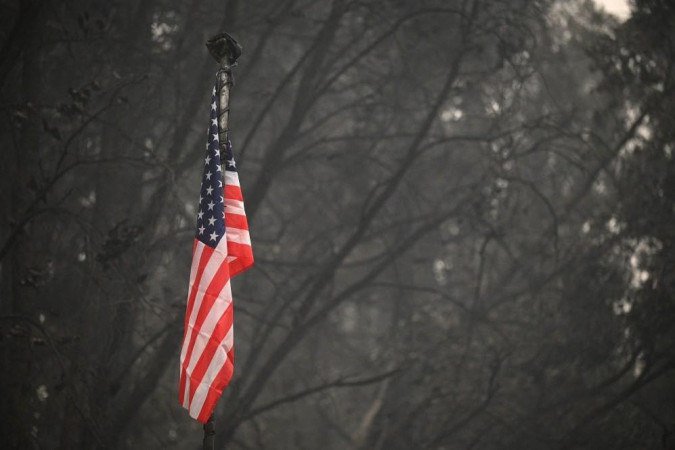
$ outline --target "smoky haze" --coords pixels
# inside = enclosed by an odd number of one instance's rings
[[[675,6],[664,0],[634,0],[630,16],[620,20],[587,0],[389,0],[69,1],[0,1],[1,208],[0,223],[0,435],[6,449],[199,449],[203,430],[178,404],[178,364],[211,93],[218,67],[203,45],[214,34],[227,30],[243,45],[231,95],[231,137],[246,204],[256,265],[234,280],[236,362],[234,379],[216,408],[216,449],[650,449],[675,447],[675,201],[674,122]]]

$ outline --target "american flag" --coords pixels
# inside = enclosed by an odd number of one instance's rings
[[[253,255],[240,185],[230,142],[220,146],[218,121],[219,111],[217,88],[213,88],[211,110],[197,218],[197,225],[192,254],[192,261],[184,326],[184,333],[180,361],[179,402],[189,411],[190,416],[204,423],[209,419],[222,392],[232,377],[234,364],[233,329],[233,309],[230,279],[253,265]]]

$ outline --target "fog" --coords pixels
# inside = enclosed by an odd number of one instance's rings
[[[590,0],[386,0],[70,1],[1,1],[0,18],[0,209],[0,434],[5,449],[198,449],[203,429],[178,403],[179,358],[212,90],[218,66],[205,47],[206,39],[226,30],[243,45],[231,92],[230,131],[250,227],[255,266],[232,281],[236,359],[233,381],[223,394],[214,415],[217,449],[650,449],[675,447],[675,161],[675,95],[675,6],[666,0],[635,0],[624,17],[612,15]]]

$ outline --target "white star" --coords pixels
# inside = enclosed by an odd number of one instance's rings
[[[224,201],[224,200],[223,196],[220,196],[220,202],[223,203]]]
[[[215,97],[216,91],[215,85],[212,90],[212,95],[214,95]]]
[[[200,195],[199,200],[200,205],[201,203],[203,199],[204,198]]]
[[[204,214],[201,210],[201,208],[198,213],[198,218],[200,221],[203,217],[203,213]]]
[[[212,217],[208,219],[209,225],[214,225],[216,220],[215,217]]]
[[[199,233],[200,235],[204,233],[205,229],[205,227],[201,226],[199,228]]]
[[[217,123],[217,119],[213,118],[215,119],[211,119],[211,124],[215,126],[219,125]]]
[[[218,236],[218,234],[214,232],[210,234],[210,240],[216,241]]]
[[[217,107],[215,100],[211,105],[211,109],[214,111],[216,111]]]
[[[209,204],[207,204],[209,210],[213,210],[213,208],[215,205],[216,204],[211,201]]]
[[[211,195],[213,190],[213,188],[209,186],[206,190],[207,194],[207,195]]]
[[[221,172],[221,166],[219,165],[216,166],[216,171],[219,172]]]
[[[219,183],[219,187],[222,187],[222,181],[220,180],[217,182]]]
[[[208,156],[205,159],[205,165],[208,165],[209,164],[211,159],[210,156],[206,155]]]
[[[215,149],[215,156],[220,156],[220,152],[219,149]]]
[[[205,175],[207,180],[210,180],[212,175],[212,174],[210,171]]]
[[[236,168],[236,164],[235,163],[234,158],[227,160],[228,166],[231,167]]]
[[[213,135],[213,139],[214,141],[218,141],[219,139],[218,134],[216,133],[214,134]]]

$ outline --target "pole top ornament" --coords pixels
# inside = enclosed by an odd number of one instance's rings
[[[222,69],[227,70],[236,65],[236,61],[242,52],[242,47],[233,37],[228,34],[223,32],[216,35],[209,39],[206,43],[206,45],[210,53],[220,65]]]

